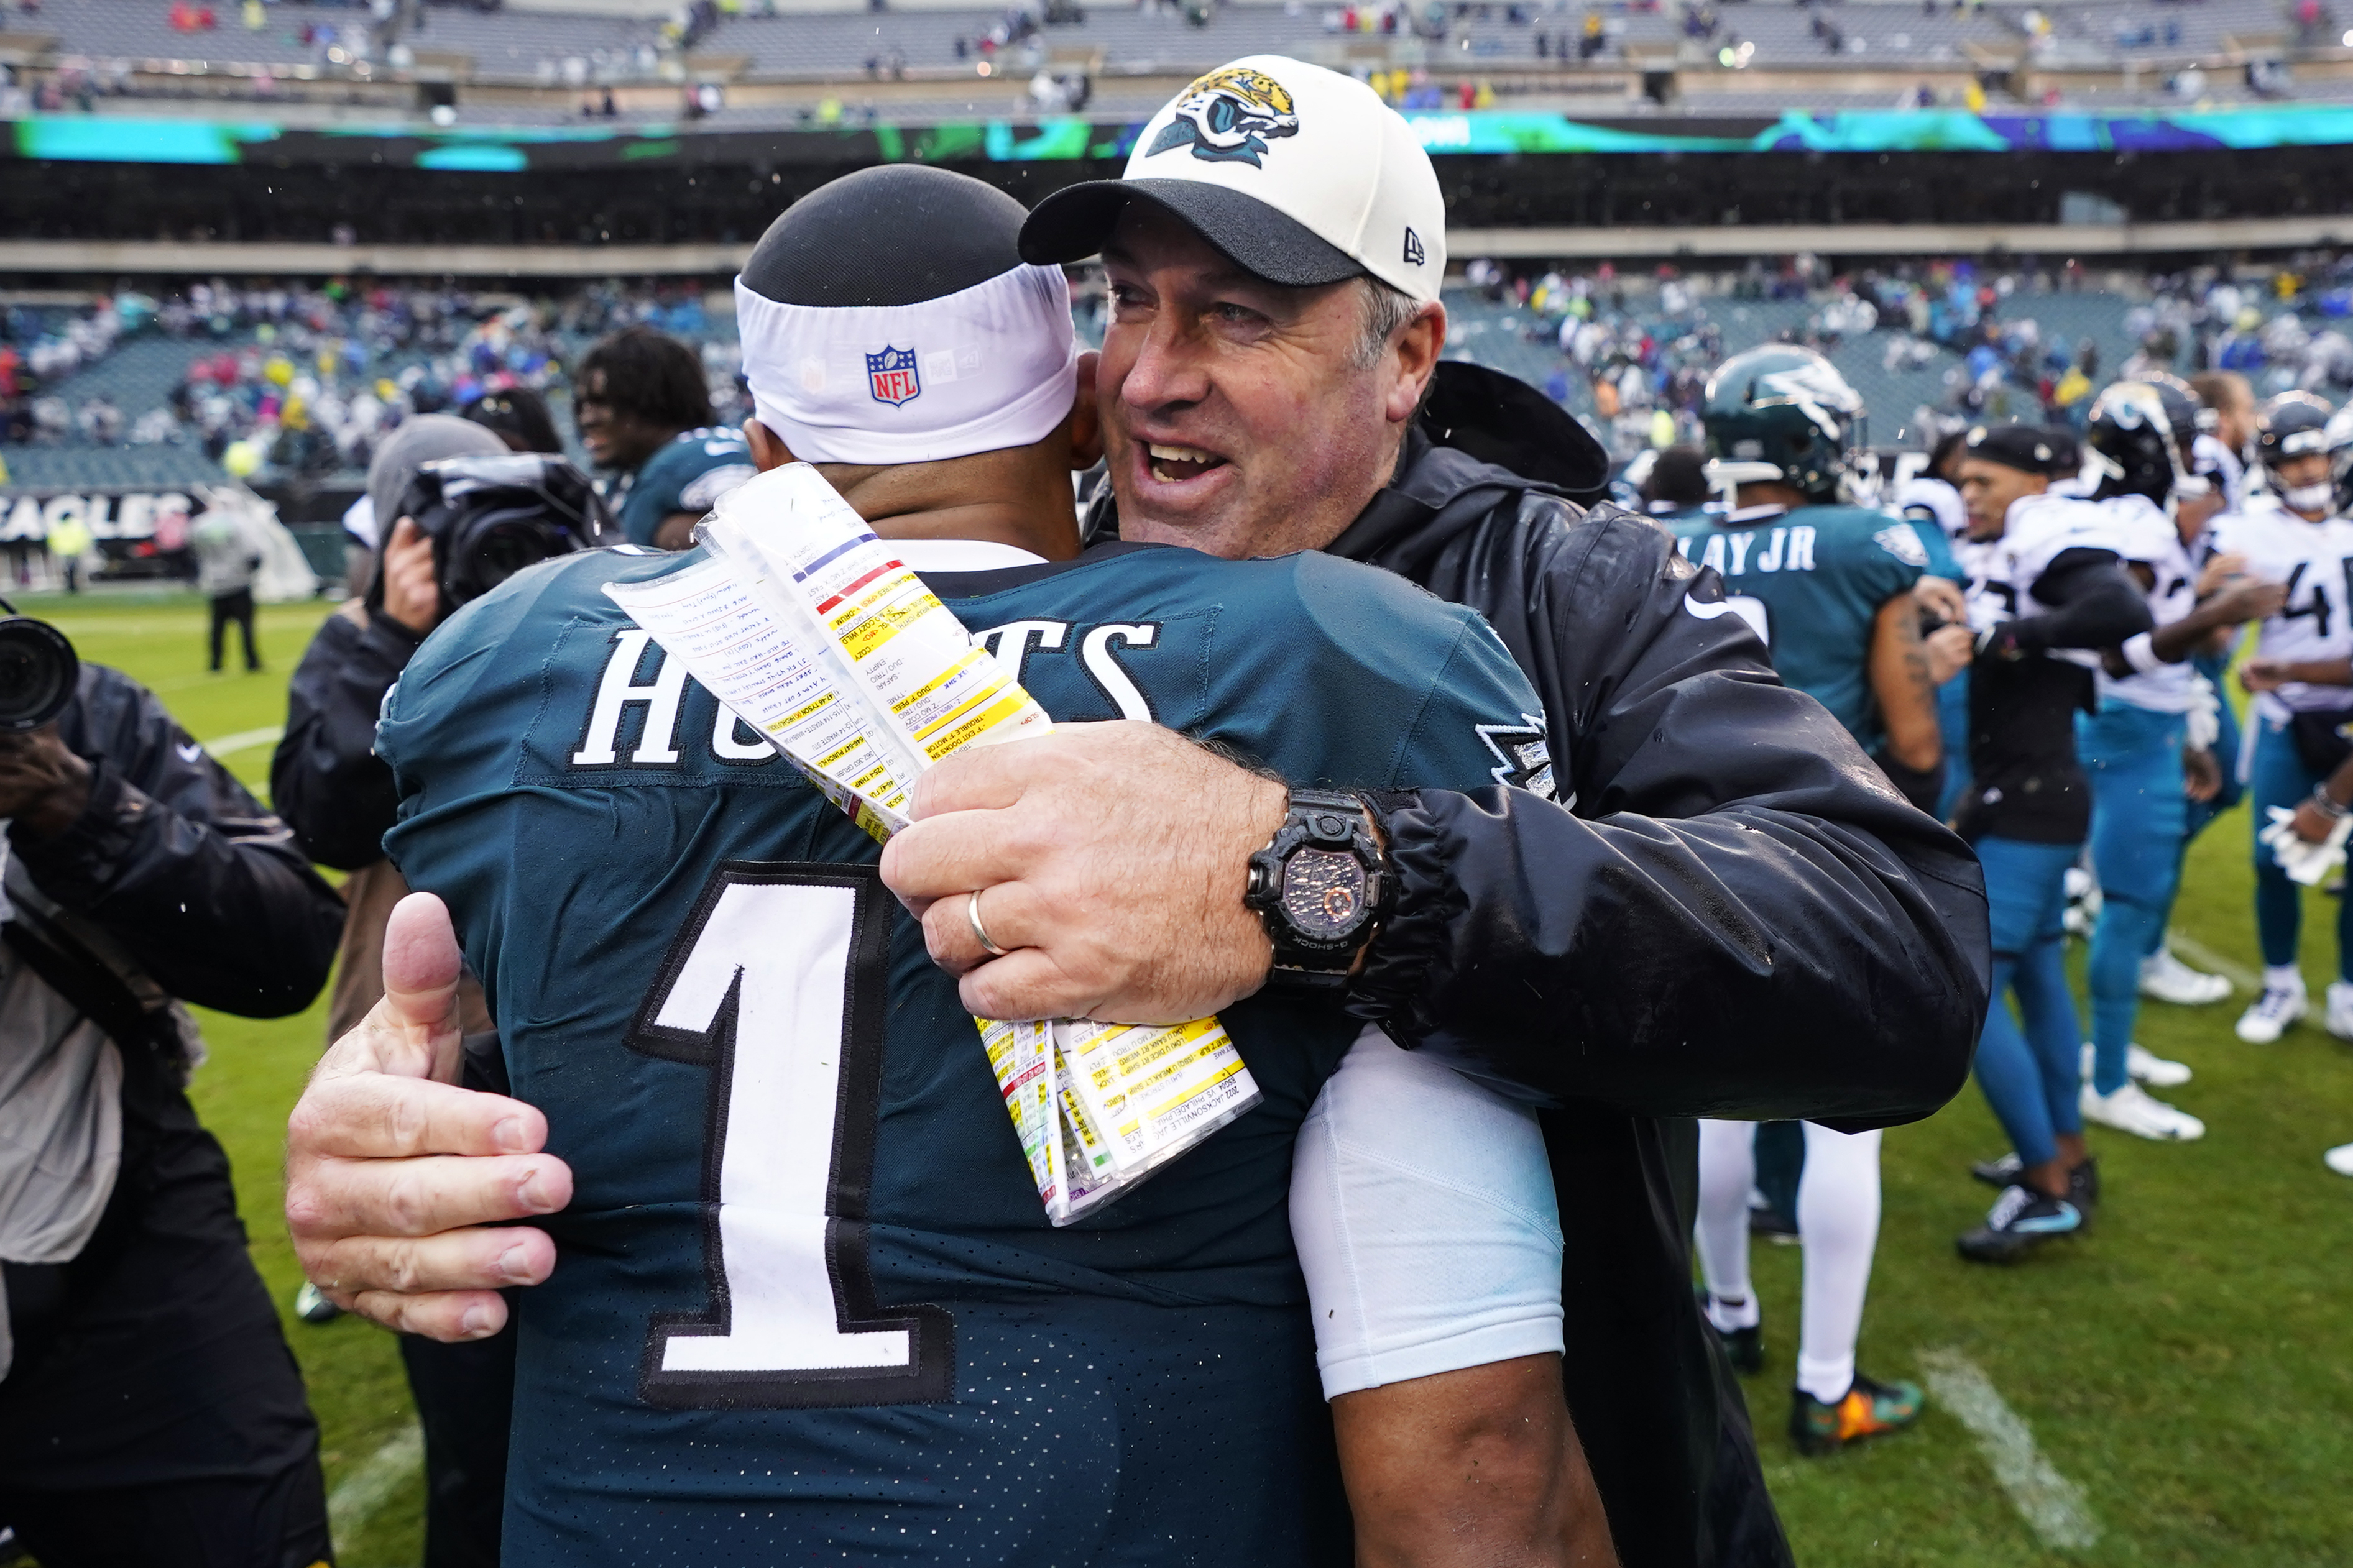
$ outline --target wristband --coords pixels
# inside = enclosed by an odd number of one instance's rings
[[[2168,668],[2167,662],[2155,653],[2152,633],[2144,632],[2130,638],[2121,645],[2119,651],[2126,663],[2134,669],[2145,674],[2152,674]]]
[[[2339,804],[2327,794],[2325,782],[2315,785],[2311,795],[2312,805],[2332,821],[2341,820],[2349,815],[2353,815],[2353,807]]]

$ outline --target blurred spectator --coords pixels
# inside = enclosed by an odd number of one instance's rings
[[[223,645],[227,626],[233,622],[240,630],[248,672],[263,668],[255,640],[253,583],[264,558],[261,544],[253,535],[242,507],[214,507],[191,529],[191,539],[198,563],[198,589],[209,598],[209,670],[216,673],[222,668]]]
[[[382,942],[390,910],[409,889],[380,847],[396,803],[389,770],[373,751],[374,726],[385,696],[423,639],[444,616],[431,543],[399,510],[400,500],[423,464],[448,458],[496,454],[508,447],[490,427],[446,415],[425,415],[408,423],[380,450],[368,476],[373,514],[387,521],[379,567],[364,598],[348,601],[322,625],[291,679],[285,733],[271,762],[271,791],[305,855],[347,873],[343,890],[349,910],[329,1005],[326,1037],[330,1042],[357,1025],[383,994]],[[497,1564],[513,1372],[514,1327],[487,1340],[457,1345],[403,1335],[398,1343],[426,1436],[427,1568],[476,1568]],[[459,989],[461,1027],[477,1037],[493,1030],[480,988],[469,975]]]

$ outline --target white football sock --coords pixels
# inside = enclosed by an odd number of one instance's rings
[[[1798,1193],[1798,1217],[1804,1254],[1803,1310],[1795,1384],[1804,1392],[1827,1404],[1843,1396],[1853,1380],[1856,1346],[1881,1218],[1880,1132],[1876,1130],[1848,1135],[1806,1121],[1806,1161]]]
[[[2303,988],[2300,968],[2295,964],[2283,965],[2266,965],[2263,973],[2265,989],[2299,990]]]
[[[1704,1120],[1699,1121],[1699,1185],[1695,1243],[1710,1300],[1708,1316],[1722,1331],[1754,1326],[1759,1320],[1749,1274],[1748,1198],[1755,1182],[1754,1122]]]

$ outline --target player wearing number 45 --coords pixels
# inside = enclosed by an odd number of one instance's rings
[[[754,1562],[907,1554],[958,1563],[1345,1563],[1350,1527],[1286,1204],[1302,1123],[1360,1031],[1334,994],[1261,994],[1221,1011],[1265,1100],[1113,1206],[1061,1230],[1050,1226],[972,1017],[878,871],[879,847],[663,655],[602,590],[668,575],[699,560],[607,551],[533,568],[452,617],[407,666],[378,731],[404,801],[385,847],[412,885],[446,900],[496,1018],[513,1094],[546,1118],[546,1150],[570,1168],[571,1203],[543,1222],[561,1261],[522,1300],[504,1552],[515,1563]],[[1539,707],[1501,641],[1480,619],[1382,573],[1314,553],[1240,562],[1133,542],[1080,552],[1068,474],[1095,460],[1093,405],[1059,271],[1018,264],[1018,205],[962,176],[913,167],[855,174],[796,206],[765,236],[737,285],[762,468],[807,458],[1001,657],[1059,723],[1141,712],[1303,780],[1367,790],[1492,784],[1494,734]],[[1471,1363],[1560,1352],[1559,1232],[1526,1222],[1517,1275],[1480,1279]],[[1485,1119],[1451,1177],[1475,1186],[1516,1160],[1520,1191],[1551,1201],[1534,1113],[1479,1091]],[[1607,1531],[1580,1461],[1544,1477],[1546,1496],[1581,1506],[1587,1562],[1609,1562]],[[839,243],[845,223],[930,237],[895,264]],[[913,342],[920,380],[871,389],[866,357]],[[1430,1117],[1468,1080],[1423,1067]],[[971,345],[946,380],[922,355]],[[757,507],[775,488],[755,478],[727,504]],[[430,909],[409,909],[394,940],[430,928]]]

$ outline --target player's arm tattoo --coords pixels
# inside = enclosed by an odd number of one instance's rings
[[[1869,677],[1887,736],[1887,752],[1906,767],[1924,770],[1934,767],[1943,753],[1936,706],[1936,687],[1914,597],[1908,590],[1888,600],[1875,616],[1869,661]]]

